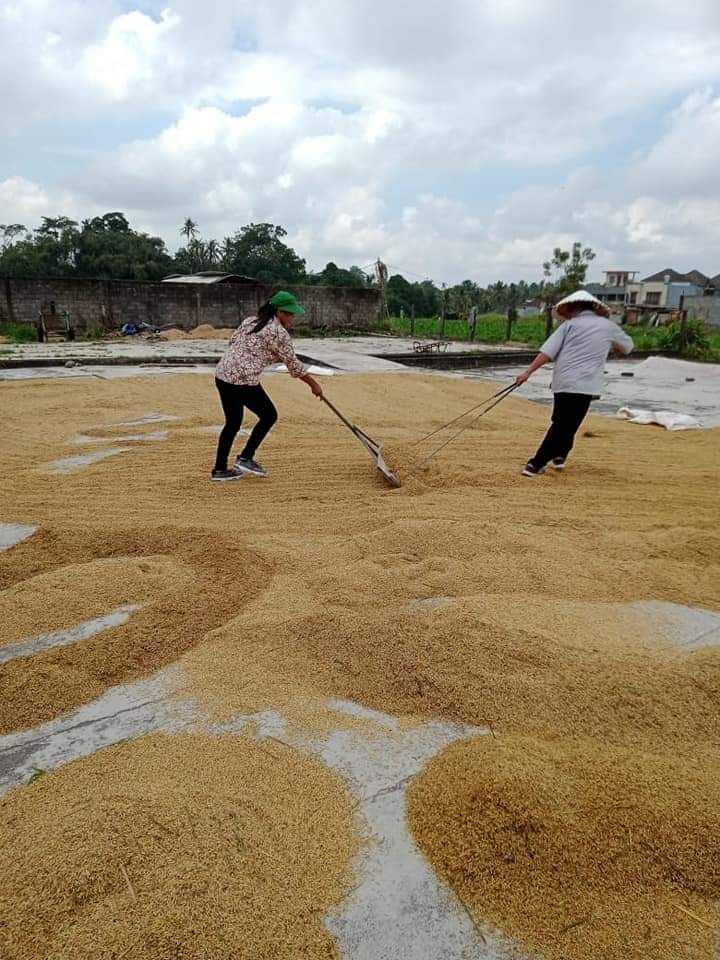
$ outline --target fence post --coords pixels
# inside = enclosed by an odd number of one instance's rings
[[[441,321],[440,336],[442,339],[445,335],[446,322],[445,313],[445,306],[444,301],[441,308]]]
[[[546,339],[551,335],[552,331],[553,320],[552,313],[552,304],[547,303],[545,307],[545,311],[546,329],[545,333]]]
[[[11,281],[9,277],[4,278],[5,297],[7,308],[8,319],[12,324],[16,321],[11,289]]]
[[[415,332],[415,307],[414,304],[411,308],[410,325],[410,333],[414,338]]]
[[[685,297],[682,293],[679,300],[680,322],[680,351],[681,355],[685,354],[687,347],[687,315],[688,311],[684,308],[684,301]]]

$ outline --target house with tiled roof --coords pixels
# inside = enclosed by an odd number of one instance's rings
[[[688,309],[712,323],[720,322],[720,274],[710,277],[696,269],[683,273],[669,267],[638,280],[636,271],[615,269],[605,271],[604,283],[588,283],[585,288],[609,307],[616,316],[628,315],[638,323],[650,320],[654,323],[664,323],[680,309]]]
[[[637,282],[629,283],[626,289],[626,305],[642,309],[665,312],[679,309],[688,298],[714,296],[717,291],[713,280],[698,270],[692,270],[686,273],[681,273],[672,268],[666,268]]]

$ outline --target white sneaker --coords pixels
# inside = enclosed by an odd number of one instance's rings
[[[567,459],[558,457],[551,460],[550,464],[554,469],[559,470],[565,470],[567,463]]]

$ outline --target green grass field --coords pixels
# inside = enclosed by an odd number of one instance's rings
[[[11,342],[17,343],[32,342],[37,339],[37,334],[34,325],[27,323],[19,323],[5,322],[0,324],[0,336],[6,338]]]
[[[475,340],[479,342],[500,343],[506,341],[506,319],[502,314],[490,314],[479,316],[477,320]],[[513,326],[511,340],[536,346],[544,341],[544,319],[536,317],[518,318]],[[441,320],[436,318],[419,318],[415,320],[413,335],[419,338],[433,338],[437,339],[441,337]],[[469,340],[468,327],[466,320],[446,320],[444,338],[448,339]],[[389,330],[396,335],[411,336],[411,322],[408,317],[402,318],[394,317],[389,319]]]
[[[513,325],[510,342],[526,344],[533,348],[539,347],[545,339],[545,317],[536,317],[519,318]],[[475,341],[487,343],[506,343],[507,322],[505,316],[498,314],[487,314],[477,318]],[[644,351],[663,349],[663,328],[633,327],[627,325],[626,330],[633,339],[636,349]],[[441,322],[439,318],[416,318],[414,325],[414,336],[418,338],[441,339]],[[451,340],[469,340],[468,323],[464,320],[447,320],[445,326],[444,338]],[[385,329],[398,336],[411,336],[411,322],[409,318],[391,317]],[[708,334],[710,349],[707,359],[720,360],[720,332],[714,331]]]

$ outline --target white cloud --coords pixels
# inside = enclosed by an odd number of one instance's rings
[[[714,94],[711,87],[691,93],[670,116],[667,129],[633,171],[633,183],[643,188],[682,194],[713,194],[717,193],[718,171],[720,164],[720,95]]]
[[[79,71],[81,78],[93,78],[97,90],[101,91],[112,103],[125,101],[132,91],[145,90],[149,96],[153,93],[158,76],[169,70],[176,71],[185,59],[174,51],[172,45],[165,42],[169,33],[178,27],[181,21],[180,17],[168,9],[163,11],[158,21],[138,11],[122,14],[111,21],[101,41],[86,48],[81,59]],[[60,37],[55,33],[53,47],[59,45]],[[175,63],[167,64],[168,56],[172,57]]]
[[[62,212],[71,216],[75,213],[73,197],[68,193],[49,191],[38,184],[22,177],[10,177],[0,182],[0,220],[6,224],[13,223],[38,224],[43,216],[53,216]]]
[[[627,4],[610,0],[600,9],[563,0],[418,0],[411,13],[399,0],[380,7],[372,0],[217,0],[211,11],[191,0],[144,2],[141,10],[116,0],[0,1],[0,27],[10,39],[0,64],[0,98],[15,160],[0,169],[0,219],[36,220],[43,214],[89,215],[108,209],[124,209],[137,226],[161,233],[174,246],[180,221],[190,214],[208,235],[220,236],[253,219],[282,223],[309,262],[369,262],[381,254],[394,266],[442,280],[535,277],[552,247],[580,238],[598,250],[598,263],[653,269],[677,258],[677,266],[719,271],[717,166],[720,144],[720,6],[711,0],[696,0],[682,9],[669,0]],[[37,142],[66,160],[61,172],[39,169]],[[161,110],[176,118],[156,133],[142,132],[144,117]],[[117,122],[139,133],[119,146],[107,146]],[[52,140],[45,145],[43,130],[52,122]],[[636,155],[627,160],[627,142],[637,145]],[[65,141],[56,126],[63,121],[69,131]]]

